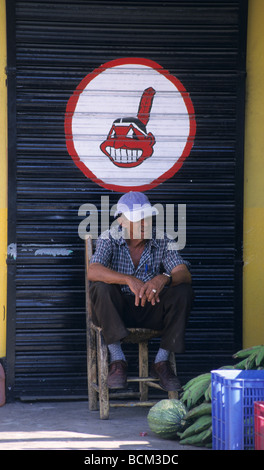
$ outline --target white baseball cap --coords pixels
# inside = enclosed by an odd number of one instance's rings
[[[157,209],[151,205],[149,200],[145,194],[138,192],[131,191],[121,196],[121,197],[118,201],[117,205],[117,209],[115,213],[115,217],[119,215],[124,214],[126,218],[132,222],[136,222],[145,218],[150,217],[159,213]]]

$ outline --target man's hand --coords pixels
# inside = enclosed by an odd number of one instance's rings
[[[127,280],[127,284],[130,289],[135,295],[135,305],[138,306],[140,305],[143,306],[145,305],[146,301],[148,301],[155,305],[155,303],[160,301],[159,296],[160,293],[164,287],[166,285],[167,281],[166,277],[162,275],[158,275],[153,278],[145,283],[137,278],[132,276],[128,276]]]
[[[150,280],[143,284],[143,285],[140,290],[139,296],[141,300],[141,305],[144,306],[146,301],[152,302],[150,303],[155,306],[155,303],[160,301],[159,296],[160,293],[163,289],[167,282],[167,278],[163,275],[162,274],[156,276]]]
[[[141,290],[144,286],[144,282],[139,279],[133,276],[127,276],[127,282],[126,282],[131,291],[134,293],[135,297],[135,305],[138,306],[139,306],[140,302],[140,294]]]
[[[146,301],[150,301],[153,306],[155,303],[160,301],[159,296],[160,293],[168,282],[168,278],[162,274],[156,276],[152,279],[144,283],[140,291],[139,296],[141,300],[141,305],[144,306]],[[172,277],[172,285],[178,285],[182,283],[191,283],[191,275],[189,271],[185,265],[181,264],[172,269],[171,273]]]

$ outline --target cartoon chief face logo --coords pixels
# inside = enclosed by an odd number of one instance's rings
[[[74,162],[86,177],[90,178],[94,183],[112,191],[127,192],[131,190],[146,191],[163,183],[177,173],[190,153],[194,142],[196,127],[194,108],[188,92],[177,78],[154,61],[142,58],[124,58],[107,62],[87,75],[79,84],[67,103],[65,118],[65,135],[67,149]]]
[[[139,165],[153,154],[153,147],[155,143],[155,138],[151,132],[147,133],[146,126],[149,120],[152,103],[155,91],[151,86],[143,92],[140,102],[137,117],[129,117],[119,118],[114,121],[107,138],[101,145],[100,147],[102,151],[116,166],[123,167],[135,167]]]

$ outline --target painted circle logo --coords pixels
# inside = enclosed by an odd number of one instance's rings
[[[174,175],[181,167],[185,159],[189,154],[193,145],[196,129],[194,109],[189,95],[179,80],[155,62],[145,59],[126,58],[114,60],[103,65],[86,76],[81,82],[69,100],[66,108],[65,125],[66,142],[68,151],[76,165],[85,175],[104,188],[116,191],[126,192],[131,190],[144,191],[153,188]]]

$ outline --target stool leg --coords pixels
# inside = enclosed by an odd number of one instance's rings
[[[176,362],[175,357],[175,353],[171,352],[170,355],[170,361],[173,372],[177,375]],[[179,395],[177,391],[169,391],[168,394],[168,398],[171,399],[178,399]]]
[[[100,419],[109,419],[109,392],[107,384],[108,368],[108,353],[107,348],[101,331],[98,335],[98,346],[97,350],[98,356],[98,375],[99,391],[100,413]]]
[[[97,392],[92,385],[97,383],[97,377],[96,354],[96,334],[91,328],[87,328],[87,367],[88,389],[88,394],[89,408],[91,411],[99,409],[98,408],[97,396]]]
[[[139,377],[148,377],[148,342],[140,342],[139,345]],[[148,399],[148,386],[147,384],[143,382],[139,382],[140,397],[140,401],[147,401]]]
[[[173,372],[177,375],[176,363],[175,354],[176,353],[171,352],[170,355],[169,359],[170,361]]]

